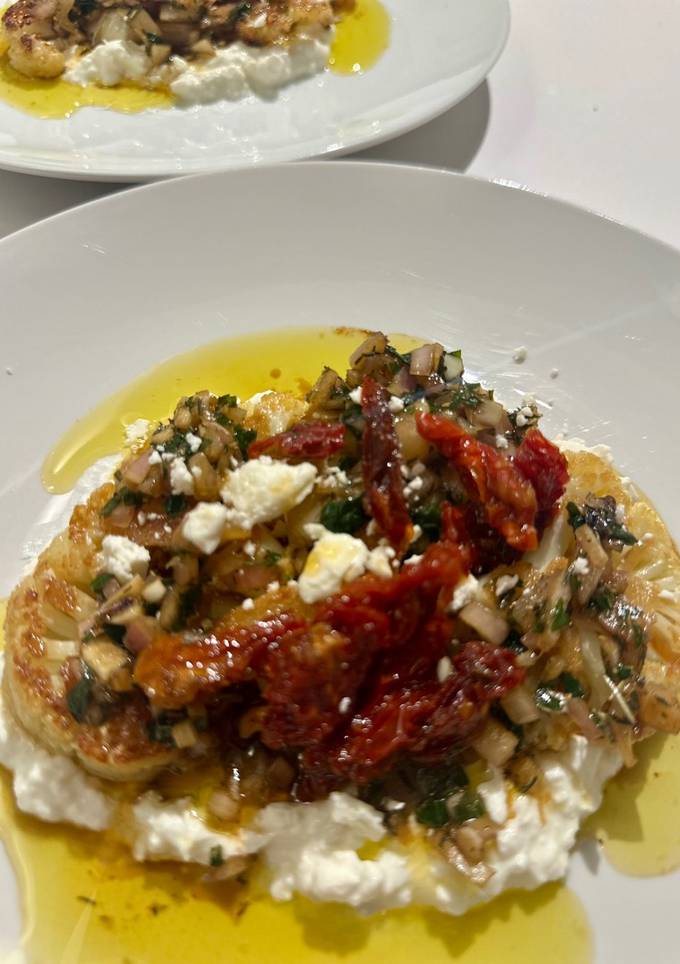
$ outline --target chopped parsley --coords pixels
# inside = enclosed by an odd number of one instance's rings
[[[218,867],[224,865],[224,859],[222,846],[218,844],[210,848],[209,861],[211,867]]]
[[[93,673],[87,665],[83,662],[82,667],[82,675],[80,679],[69,691],[67,695],[67,705],[71,714],[78,723],[84,722],[92,697],[95,681],[95,677]]]
[[[322,525],[331,532],[353,534],[369,520],[363,509],[361,498],[351,498],[344,500],[332,500],[325,504],[322,510],[320,520]]]
[[[123,485],[107,502],[100,511],[100,515],[106,517],[112,514],[115,509],[122,504],[125,505],[140,506],[143,502],[143,495],[138,492],[134,492]]]
[[[248,449],[251,443],[255,441],[257,437],[257,432],[252,429],[247,429],[239,425],[234,425],[233,429],[233,433],[243,458],[247,460],[248,456]]]
[[[426,801],[418,806],[415,812],[416,820],[423,825],[434,828],[440,828],[450,822],[451,818],[446,805],[446,801],[442,799],[434,799]]]
[[[216,403],[218,408],[224,407],[228,408],[232,408],[237,406],[237,397],[232,394],[226,394],[218,397]]]
[[[178,515],[186,509],[187,503],[186,497],[182,494],[172,494],[165,499],[165,510],[168,515]]]
[[[568,608],[560,598],[552,610],[552,617],[550,626],[552,631],[558,631],[568,626],[570,622],[570,614]]]
[[[453,818],[456,822],[461,823],[483,816],[486,811],[484,803],[479,793],[467,789],[464,793],[453,809]]]
[[[571,501],[567,503],[568,524],[575,530],[584,525],[586,521],[584,516],[575,503]]]
[[[95,595],[101,595],[102,592],[107,583],[113,578],[112,575],[106,572],[102,572],[93,579],[90,584],[90,588]]]
[[[555,684],[560,686],[567,693],[572,696],[579,698],[583,698],[585,695],[585,691],[579,681],[567,671],[561,673],[555,682]]]
[[[424,534],[432,541],[436,541],[439,539],[441,527],[441,505],[433,503],[429,505],[420,507],[412,511],[411,518],[413,523],[420,526]]]

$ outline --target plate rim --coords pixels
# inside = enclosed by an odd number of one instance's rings
[[[22,241],[31,234],[55,223],[79,217],[82,211],[88,211],[92,208],[115,206],[120,203],[120,199],[143,192],[172,191],[186,185],[189,190],[194,182],[224,179],[228,189],[232,178],[251,177],[259,178],[274,174],[301,169],[328,170],[328,179],[333,180],[335,170],[346,172],[350,167],[359,171],[398,171],[410,176],[423,175],[469,183],[476,189],[487,190],[491,193],[524,194],[541,204],[601,222],[619,231],[632,234],[680,260],[680,248],[641,229],[604,212],[547,193],[515,181],[498,178],[488,178],[439,166],[431,166],[424,163],[414,163],[369,159],[350,159],[346,161],[336,159],[312,158],[284,163],[257,164],[233,170],[214,171],[135,182],[117,191],[76,204],[26,225],[0,238],[0,270],[6,250],[14,241]]]
[[[47,176],[58,179],[105,183],[152,183],[162,180],[272,167],[280,164],[343,156],[377,146],[418,129],[453,108],[476,90],[485,80],[498,62],[506,47],[511,30],[512,14],[510,0],[496,0],[499,4],[499,40],[493,52],[470,73],[471,80],[464,91],[452,96],[446,92],[407,113],[406,123],[396,119],[384,125],[379,131],[362,136],[349,143],[338,144],[328,143],[328,137],[317,139],[327,143],[319,150],[314,149],[315,141],[306,141],[307,146],[294,144],[277,151],[276,159],[252,160],[239,160],[229,163],[217,160],[181,170],[173,169],[171,161],[164,162],[166,166],[159,171],[145,172],[141,168],[120,173],[113,170],[98,170],[88,163],[82,166],[57,161],[51,164],[37,158],[15,161],[0,148],[0,170],[34,176]]]

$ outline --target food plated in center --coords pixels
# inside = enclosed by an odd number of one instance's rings
[[[197,3],[187,0],[169,3],[117,2],[90,0],[18,0],[3,14],[4,42],[11,66],[27,78],[50,79],[62,77],[76,85],[110,87],[126,83],[148,88],[169,89],[182,104],[239,99],[252,93],[268,97],[290,82],[322,71],[328,61],[336,20],[354,9],[354,0],[268,0]]]
[[[634,760],[634,743],[655,731],[678,732],[680,722],[670,667],[677,651],[677,553],[653,507],[600,456],[572,442],[559,447],[542,436],[531,400],[508,413],[486,388],[465,379],[460,354],[429,343],[402,355],[376,332],[354,352],[345,377],[327,368],[304,398],[272,391],[246,400],[202,391],[179,401],[172,420],[140,426],[114,477],[74,511],[67,530],[48,546],[8,603],[0,760],[14,772],[18,806],[47,820],[64,820],[117,834],[140,860],[166,859],[204,863],[215,879],[244,876],[258,864],[274,897],[344,902],[368,913],[416,902],[457,915],[511,887],[533,887],[563,875],[581,820],[599,806],[605,780]],[[183,770],[209,791],[192,799],[167,792],[164,774]]]

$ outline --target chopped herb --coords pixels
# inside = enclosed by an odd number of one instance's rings
[[[251,8],[251,4],[248,0],[244,0],[244,2],[239,3],[231,12],[225,21],[225,27],[233,27]]]
[[[553,631],[558,631],[568,626],[570,622],[570,614],[568,608],[560,598],[552,610],[551,629]]]
[[[70,712],[77,722],[84,722],[91,700],[93,688],[95,681],[95,676],[87,665],[82,663],[82,675],[80,679],[69,691],[67,697],[67,705]]]
[[[626,545],[631,546],[637,544],[637,539],[617,518],[617,505],[613,496],[597,497],[589,495],[586,500],[583,511],[585,521],[600,537],[605,545],[610,548],[619,551]]]
[[[239,425],[235,425],[233,429],[234,436],[244,459],[248,459],[248,449],[251,443],[255,441],[257,437],[257,432],[252,429],[246,429]]]
[[[421,794],[429,799],[440,799],[448,796],[453,792],[467,786],[469,782],[468,776],[462,766],[454,764],[435,767],[419,767],[405,775],[409,782]]]
[[[175,742],[172,733],[172,729],[176,722],[168,720],[165,716],[161,715],[157,719],[150,721],[147,727],[148,736],[151,741],[160,743],[170,746],[175,746]]]
[[[392,366],[392,373],[395,374],[404,366],[410,367],[411,357],[411,353],[399,353],[393,346],[388,344],[385,349],[384,353],[394,359],[394,363]]]
[[[561,673],[556,682],[560,685],[565,692],[578,698],[582,698],[585,696],[585,692],[579,681],[572,675],[566,671]]]
[[[613,607],[616,597],[613,591],[604,586],[599,586],[593,593],[588,604],[590,608],[594,609],[599,613],[609,612]]]
[[[438,541],[441,529],[441,505],[433,503],[432,504],[415,509],[411,515],[412,522],[416,525],[420,526],[424,534],[432,541]]]
[[[179,454],[185,456],[189,454],[189,445],[184,434],[176,432],[169,441],[165,443],[165,451],[170,453]]]
[[[346,406],[341,418],[342,422],[353,435],[357,438],[361,436],[363,428],[363,413],[360,405],[350,401]]]
[[[281,554],[271,550],[267,550],[263,558],[263,564],[266,566],[275,566],[281,558]]]
[[[181,595],[179,603],[179,609],[177,619],[173,628],[175,631],[184,627],[191,613],[195,610],[199,600],[201,591],[199,586],[193,586],[187,590]]]
[[[160,36],[156,34],[151,32],[145,31],[145,36],[148,43],[152,45],[159,45],[167,42]]]
[[[352,469],[356,464],[358,460],[352,456],[342,456],[338,463],[338,468],[342,471],[346,472]]]
[[[90,584],[90,588],[95,595],[100,595],[108,582],[113,578],[112,575],[106,572],[102,572],[93,579]]]
[[[527,648],[522,642],[520,634],[515,630],[511,630],[503,644],[503,647],[509,649],[518,654],[525,652]]]
[[[361,498],[351,498],[344,500],[332,500],[325,504],[322,510],[320,520],[322,525],[332,532],[353,534],[367,522],[367,517],[363,509]]]
[[[100,511],[101,516],[107,517],[122,503],[122,499],[119,493],[115,493],[105,504]]]
[[[565,709],[566,701],[563,694],[545,685],[539,685],[535,692],[535,702],[539,709],[549,712],[561,712]]]
[[[630,666],[619,662],[612,672],[612,676],[615,681],[623,681],[630,678],[633,674],[633,668]]]
[[[424,802],[416,808],[415,815],[418,822],[426,826],[437,828],[441,827],[450,822],[451,818],[448,811],[445,800],[441,799],[432,799]]]
[[[211,867],[218,867],[224,865],[224,859],[222,846],[218,844],[210,848],[209,862]]]
[[[237,406],[237,397],[232,394],[226,394],[218,397],[216,403],[217,407],[221,407],[232,408]]]
[[[69,18],[73,23],[79,16],[87,16],[96,10],[99,5],[98,0],[76,0],[69,14]]]
[[[165,499],[165,510],[168,515],[177,515],[185,510],[187,505],[186,497],[182,494],[172,494]]]
[[[144,499],[142,494],[131,490],[124,486],[122,486],[103,507],[100,511],[100,515],[105,516],[109,516],[119,505],[138,506],[143,503]]]
[[[479,793],[470,790],[466,790],[461,798],[455,806],[453,812],[453,817],[456,822],[460,823],[483,816],[486,811],[484,803]]]
[[[126,627],[122,625],[118,625],[110,623],[102,625],[102,630],[115,644],[122,646],[124,645],[124,639],[126,631]]]
[[[575,503],[570,501],[567,504],[568,524],[575,530],[584,525],[586,521],[584,516]]]

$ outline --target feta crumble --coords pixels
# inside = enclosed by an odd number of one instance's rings
[[[149,551],[126,537],[117,535],[106,535],[103,540],[99,560],[102,570],[111,574],[122,584],[129,582],[136,575],[146,576],[151,558]]]
[[[228,516],[228,511],[222,504],[209,502],[200,502],[185,516],[182,526],[182,535],[202,552],[207,555],[212,554],[219,545],[222,532],[227,522]]]
[[[179,494],[192,495],[194,492],[194,478],[183,459],[176,458],[171,462],[169,475],[172,494]]]
[[[497,597],[501,597],[516,587],[519,581],[519,577],[516,575],[502,575],[496,580],[495,589],[495,593]]]
[[[133,445],[141,440],[146,438],[150,425],[149,419],[140,418],[125,427],[125,438],[128,445]]]
[[[475,599],[479,588],[479,581],[471,574],[459,582],[454,591],[449,607],[449,611],[456,612],[463,608]]]
[[[256,524],[276,519],[300,503],[311,493],[318,474],[315,466],[304,462],[293,466],[266,456],[251,460],[229,473],[220,494],[227,507],[227,519],[234,525],[249,531]]]

